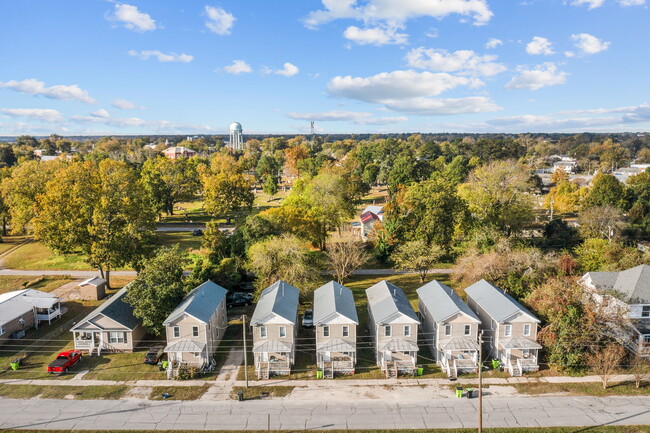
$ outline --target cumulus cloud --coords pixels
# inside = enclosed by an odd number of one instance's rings
[[[408,41],[408,35],[404,33],[399,33],[397,28],[372,27],[362,29],[356,26],[349,26],[344,32],[344,37],[353,42],[360,45],[372,45],[379,46],[392,44],[397,45],[406,44]]]
[[[543,37],[535,36],[526,46],[526,52],[531,55],[551,55],[555,53],[552,47],[552,43],[548,39]]]
[[[77,85],[58,85],[46,87],[44,82],[34,79],[28,79],[21,81],[12,80],[5,82],[0,82],[0,88],[6,88],[26,94],[39,95],[52,99],[83,102],[88,104],[92,104],[96,102],[93,98],[89,96],[88,92],[82,89]]]
[[[490,38],[486,44],[485,43],[485,48],[488,49],[493,49],[503,44],[503,41],[499,39],[495,38]]]
[[[384,105],[391,110],[412,114],[434,116],[452,115],[457,114],[472,113],[489,112],[501,110],[499,106],[486,97],[476,97],[452,98],[432,98],[420,97],[403,100],[388,100],[384,101]]]
[[[140,32],[151,31],[156,29],[157,27],[155,20],[151,18],[151,16],[145,13],[139,11],[137,7],[132,5],[118,3],[114,5],[114,11],[112,17],[112,19],[119,22],[128,29]]]
[[[252,72],[252,67],[243,60],[234,60],[232,64],[228,65],[223,68],[227,73],[238,75],[239,74],[248,73]]]
[[[430,17],[440,19],[452,14],[456,14],[473,18],[474,24],[479,25],[485,24],[492,18],[493,14],[489,8],[486,0],[363,0],[363,4],[358,4],[357,0],[322,0],[323,9],[310,12],[303,22],[309,28],[316,28],[322,24],[339,19],[353,19],[362,21],[366,23],[389,23],[395,25],[401,25],[410,19],[422,17]]]
[[[123,99],[117,98],[119,99],[114,99],[111,105],[115,108],[117,108],[123,110],[143,109],[144,107],[139,106],[133,102]]]
[[[620,0],[618,1],[620,5],[625,7],[630,6],[640,6],[645,4],[645,0]]]
[[[267,67],[262,67],[262,73],[266,75],[271,74],[281,75],[286,77],[290,77],[295,75],[299,73],[299,68],[291,63],[285,62],[282,69],[277,70]]]
[[[211,132],[215,129],[207,125],[201,125],[187,124],[162,120],[146,120],[136,117],[122,118],[91,116],[72,116],[71,120],[76,123],[80,124],[103,125],[119,128],[123,128],[125,132],[131,131],[135,129],[150,133],[176,133],[199,132]]]
[[[492,55],[479,55],[471,50],[461,50],[453,52],[449,52],[443,49],[428,49],[421,47],[412,50],[408,52],[405,58],[408,66],[420,69],[424,69],[435,72],[457,72],[464,75],[483,76],[492,76],[502,72],[507,69],[504,65],[495,62],[498,56]]]
[[[100,109],[96,111],[92,113],[91,112],[91,116],[102,118],[106,118],[110,117],[110,115],[108,111],[104,109]]]
[[[54,109],[18,108],[1,108],[0,113],[13,118],[26,118],[48,123],[60,122],[64,120],[64,119],[60,112]]]
[[[523,67],[518,68],[519,74],[511,79],[512,80],[504,86],[508,89],[522,89],[537,90],[541,88],[565,83],[568,74],[558,70],[556,64],[548,62],[541,65],[538,65],[531,69],[527,69]]]
[[[589,10],[594,9],[602,6],[605,4],[605,0],[573,0],[571,4],[577,6],[586,5]],[[634,6],[640,6],[645,4],[647,2],[644,0],[617,0],[617,3],[621,6],[625,7]]]
[[[206,27],[212,32],[221,35],[225,35],[230,34],[236,18],[231,14],[221,8],[210,6],[205,6],[205,12],[208,18],[205,23]]]
[[[131,56],[137,57],[143,60],[147,60],[152,57],[156,58],[159,62],[178,62],[187,63],[191,62],[195,58],[191,55],[185,54],[168,53],[164,53],[158,50],[145,50],[141,51],[131,50],[127,53]]]
[[[386,125],[400,123],[409,120],[405,117],[376,117],[367,112],[343,111],[338,111],[334,111],[305,113],[291,112],[287,113],[287,116],[293,119],[300,120],[305,120],[326,122],[331,121],[349,121],[355,124],[362,125]]]
[[[585,55],[595,54],[608,49],[610,42],[605,42],[594,36],[586,33],[581,33],[572,35],[571,38],[574,42],[576,47]]]

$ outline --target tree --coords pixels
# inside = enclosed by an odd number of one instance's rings
[[[583,197],[585,188],[581,188],[573,182],[561,181],[551,188],[548,195],[546,195],[543,206],[547,209],[551,210],[551,220],[555,212],[560,213],[571,213],[576,211]]]
[[[256,174],[259,180],[263,180],[267,178],[267,176],[272,176],[277,178],[278,174],[280,170],[280,165],[276,159],[272,155],[263,154],[259,160],[256,169]]]
[[[177,248],[165,248],[158,251],[155,256],[145,261],[143,268],[135,279],[129,286],[125,300],[134,308],[133,312],[134,316],[141,319],[143,327],[150,333],[157,336],[161,334],[164,329],[163,322],[182,300],[186,293],[185,286],[183,282],[183,270],[186,259],[179,253]]]
[[[585,206],[594,207],[609,206],[623,208],[625,205],[625,186],[617,180],[615,176],[599,172],[593,177],[591,190],[585,199]]]
[[[391,258],[395,262],[398,269],[417,272],[421,283],[424,283],[426,276],[431,268],[440,258],[444,253],[444,249],[435,244],[429,245],[425,242],[421,240],[412,241],[406,242],[397,247]]]
[[[268,174],[270,175],[266,175],[265,180],[263,187],[263,191],[269,196],[266,202],[270,202],[273,198],[273,197],[278,191],[278,180],[276,176]]]
[[[365,250],[363,242],[349,231],[346,231],[341,234],[336,235],[330,240],[327,252],[330,265],[338,283],[343,284],[344,280],[355,270],[361,267],[369,260],[370,256]]]
[[[17,160],[12,146],[6,145],[2,145],[0,148],[0,167],[10,167],[16,164]]]
[[[298,237],[288,234],[267,238],[252,245],[248,251],[248,261],[246,266],[249,271],[255,274],[257,291],[258,295],[264,289],[278,280],[282,280],[299,288],[304,295],[307,291],[307,286],[311,284],[315,278],[319,274],[319,270],[309,248]]]
[[[219,154],[214,157],[209,168],[203,168],[201,179],[203,183],[205,202],[205,208],[207,212],[214,216],[219,216],[226,215],[230,220],[229,213],[237,213],[248,210],[252,207],[254,196],[251,190],[253,185],[253,179],[248,175],[244,173],[241,167],[232,156],[224,154]]]
[[[182,158],[173,160],[160,156],[157,158],[145,161],[141,173],[143,184],[153,205],[158,212],[164,212],[170,215],[174,215],[174,207],[178,202],[191,199],[200,187],[197,170],[193,159]]]
[[[233,289],[239,284],[241,277],[238,260],[233,258],[225,258],[215,261],[198,259],[188,280],[191,287],[195,287],[208,280],[210,280],[223,287],[229,290]]]
[[[306,146],[302,144],[299,144],[286,148],[284,152],[285,158],[285,165],[289,174],[296,176],[300,175],[300,163],[309,157],[309,151]]]
[[[638,354],[634,354],[630,368],[630,374],[634,375],[635,385],[636,388],[640,388],[642,382],[647,381],[650,375],[650,364],[647,358],[643,357]]]
[[[605,239],[586,239],[582,244],[575,249],[576,259],[580,265],[581,269],[585,272],[596,271],[601,271],[606,262],[605,257],[605,253],[607,249],[608,243]]]
[[[624,356],[625,352],[623,348],[618,344],[614,343],[610,343],[604,347],[593,351],[591,355],[588,359],[588,364],[596,375],[600,376],[603,387],[603,389],[607,389],[611,375],[615,372]]]
[[[482,227],[491,227],[499,230],[507,236],[518,232],[525,226],[534,220],[533,205],[533,197],[528,193],[530,174],[528,168],[513,161],[494,161],[473,170],[468,177],[468,181],[459,187],[459,194],[467,203],[474,220]]]
[[[230,246],[229,239],[219,228],[219,224],[217,220],[210,220],[206,225],[206,229],[203,236],[202,247],[208,250],[208,257],[210,262],[217,263],[230,255]]]
[[[580,213],[579,220],[581,233],[586,238],[606,238],[610,243],[622,228],[624,224],[622,211],[618,208],[608,205],[603,206],[591,207],[585,209]]]
[[[567,172],[564,169],[557,167],[551,175],[550,180],[552,184],[556,185],[562,182],[567,182],[569,181],[569,177]]]

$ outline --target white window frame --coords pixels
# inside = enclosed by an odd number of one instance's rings
[[[260,337],[263,338],[267,338],[267,327],[262,325],[261,327],[260,325]]]
[[[444,331],[444,335],[447,336],[451,336],[453,327],[452,326],[451,324],[445,324]]]
[[[109,332],[109,344],[126,344],[126,333],[124,332]]]
[[[508,324],[506,325],[504,325],[504,336],[507,337],[511,337],[512,335],[512,325]]]
[[[174,326],[173,329],[173,337],[176,338],[180,338],[180,327],[178,326]]]
[[[330,337],[330,330],[329,326],[325,325],[323,327],[323,336],[326,337]]]
[[[464,324],[464,335],[466,336],[470,336],[471,334],[471,326],[470,324],[466,324],[465,326]]]
[[[646,318],[650,317],[650,305],[643,305],[641,309],[641,317]]]
[[[391,325],[385,325],[384,328],[384,336],[387,337],[391,337],[392,335],[392,329]]]
[[[193,326],[192,329],[192,336],[195,337],[199,337],[199,327],[197,326]]]
[[[524,324],[523,331],[523,335],[526,336],[530,336],[532,328],[530,324]]]
[[[411,333],[411,329],[410,325],[405,325],[404,328],[404,336],[406,337],[410,337]]]
[[[342,336],[345,337],[349,337],[350,333],[349,332],[349,326],[343,326],[342,329]]]
[[[645,336],[644,334],[642,340],[645,345],[650,345],[650,334],[646,334]]]
[[[285,338],[287,334],[286,331],[286,326],[279,326],[279,337],[281,338]]]

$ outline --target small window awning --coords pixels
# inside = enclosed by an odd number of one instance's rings
[[[407,351],[418,351],[419,349],[417,344],[411,341],[406,340],[398,338],[394,338],[387,342],[384,346],[380,347],[380,351],[400,352]]]
[[[259,353],[274,352],[278,353],[291,352],[294,344],[284,341],[278,340],[268,340],[257,344],[253,348],[253,353]]]
[[[522,337],[512,337],[512,338],[500,341],[499,345],[504,349],[540,349],[543,347],[535,341]]]
[[[194,353],[201,352],[205,349],[205,343],[186,339],[176,341],[167,345],[164,350],[167,353],[177,353],[190,352]]]
[[[441,341],[440,346],[443,351],[461,350],[466,351],[478,351],[479,347],[477,342],[469,338],[456,337],[449,340]]]
[[[327,341],[317,348],[317,352],[356,352],[356,346],[350,342],[340,339],[333,339],[328,341]]]

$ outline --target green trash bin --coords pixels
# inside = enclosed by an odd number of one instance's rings
[[[163,370],[167,370],[169,363],[169,361],[165,360],[161,362],[161,365]]]
[[[11,362],[10,363],[11,369],[15,371],[18,370],[20,363],[19,361],[13,361]]]
[[[321,370],[317,370],[316,373],[316,378],[318,379],[322,379],[323,377],[323,371]]]
[[[500,361],[498,359],[494,359],[490,362],[492,363],[492,368],[496,370],[497,369],[500,367]]]
[[[423,374],[424,368],[420,367],[418,367],[417,370],[417,376],[422,376]]]
[[[456,397],[458,398],[462,398],[463,396],[463,387],[456,387]]]

